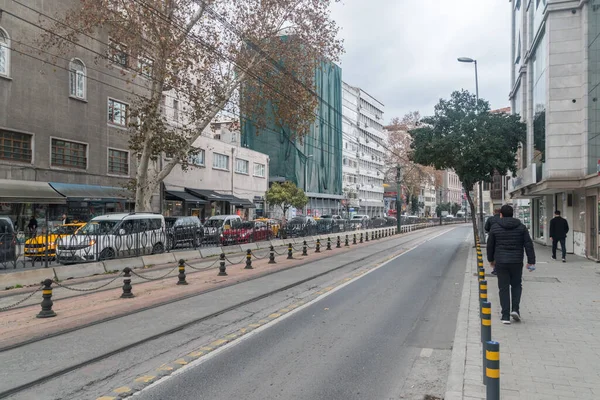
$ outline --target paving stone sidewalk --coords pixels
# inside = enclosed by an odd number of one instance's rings
[[[488,297],[492,305],[492,339],[500,343],[501,400],[554,400],[569,399],[592,400],[600,398],[600,264],[572,255],[567,255],[567,263],[552,260],[550,248],[536,245],[537,269],[533,272],[524,271],[523,292],[521,303],[522,322],[506,325],[500,324],[500,307],[496,277],[489,275],[491,271],[483,248],[488,286]],[[452,367],[450,373],[445,400],[465,400],[486,399],[485,387],[482,383],[482,361],[478,296],[477,267],[473,250],[466,272],[463,299],[457,327]]]

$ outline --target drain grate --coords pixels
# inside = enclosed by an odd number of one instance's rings
[[[528,277],[523,277],[523,281],[528,282],[548,283],[560,283],[560,280],[554,277],[534,277],[526,276]]]

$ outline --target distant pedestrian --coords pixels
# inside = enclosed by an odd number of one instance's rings
[[[31,235],[35,235],[37,231],[38,225],[38,223],[34,215],[32,215],[27,226],[28,230]]]
[[[513,217],[513,208],[508,205],[503,205],[500,211],[500,220],[491,226],[487,246],[487,259],[496,268],[498,281],[499,294],[502,312],[501,320],[503,324],[510,324],[510,316],[516,321],[520,321],[520,300],[522,292],[522,277],[524,252],[527,257],[527,267],[530,271],[534,270],[536,259],[532,240],[526,227],[517,219]]]
[[[491,227],[500,220],[500,209],[495,209],[494,211],[494,215],[488,218],[486,222],[484,227],[485,233],[489,234]],[[497,275],[497,272],[495,266],[492,271],[492,275]]]
[[[61,220],[61,222],[63,225],[67,224],[71,223],[70,222],[66,214],[63,214]]]
[[[557,246],[560,241],[562,255],[562,263],[566,262],[566,237],[569,230],[569,226],[567,220],[561,217],[561,212],[557,209],[554,214],[556,216],[550,221],[549,234],[550,238],[552,241],[552,259],[556,261],[556,256]]]

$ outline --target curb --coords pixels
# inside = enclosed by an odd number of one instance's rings
[[[466,362],[467,342],[469,315],[469,307],[471,299],[471,280],[474,279],[472,272],[472,266],[475,261],[475,248],[470,248],[469,255],[467,258],[463,288],[459,311],[457,319],[457,323],[453,345],[450,366],[444,399],[447,400],[462,400],[464,395],[464,379]]]

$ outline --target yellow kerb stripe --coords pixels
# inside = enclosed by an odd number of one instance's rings
[[[490,351],[486,350],[486,359],[494,361],[499,361],[500,358],[499,353],[499,352],[494,351]]]
[[[481,293],[480,296],[480,298],[487,299],[487,293]]]
[[[500,373],[499,369],[492,369],[486,368],[486,377],[495,379],[499,379],[500,375]]]
[[[485,314],[491,314],[491,308],[484,308],[486,307],[482,308],[482,313]]]

